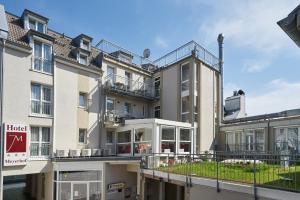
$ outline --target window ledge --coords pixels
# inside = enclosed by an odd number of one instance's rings
[[[35,114],[29,114],[29,117],[42,118],[52,119],[55,118],[51,115],[47,115]]]
[[[30,71],[42,74],[50,76],[53,76],[53,73],[49,73],[41,71],[40,71],[30,68],[29,71]]]

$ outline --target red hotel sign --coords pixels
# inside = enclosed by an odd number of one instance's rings
[[[4,123],[5,144],[4,145],[5,149],[4,156],[4,166],[8,166],[25,165],[27,164],[28,155],[27,152],[28,147],[27,143],[28,137],[27,139],[28,133],[28,126],[19,124],[10,124],[6,123],[5,125]]]

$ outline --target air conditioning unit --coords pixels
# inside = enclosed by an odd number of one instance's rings
[[[91,156],[91,149],[82,149],[81,154],[82,156],[87,157]]]
[[[80,150],[78,149],[70,149],[69,152],[69,156],[72,157],[79,157],[80,155]]]
[[[56,150],[56,157],[68,157],[68,152],[65,150]]]
[[[101,150],[99,149],[92,149],[92,154],[91,152],[92,156],[101,156]]]

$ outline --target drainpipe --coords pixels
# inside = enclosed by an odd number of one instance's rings
[[[223,123],[224,119],[224,115],[223,90],[223,83],[224,85],[223,76],[224,76],[223,71],[223,65],[224,61],[223,54],[223,44],[224,37],[222,33],[220,33],[217,38],[219,50],[219,68],[220,72],[219,87],[219,98],[220,110],[218,118],[220,118],[216,121],[218,121],[217,125],[218,129],[218,134],[220,131],[220,125]],[[214,149],[216,152],[218,143],[217,145],[216,139],[214,145]]]

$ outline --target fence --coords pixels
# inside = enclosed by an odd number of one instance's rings
[[[215,152],[217,153],[189,154],[151,154],[143,157],[142,164],[142,168],[183,175],[190,177],[201,177],[215,179],[218,181],[216,182],[223,181],[236,182],[246,184],[252,184],[256,188],[257,186],[262,187],[266,187],[291,191],[296,192],[300,192],[300,154],[291,154],[287,152],[275,153],[251,153],[247,152],[241,153]]]

